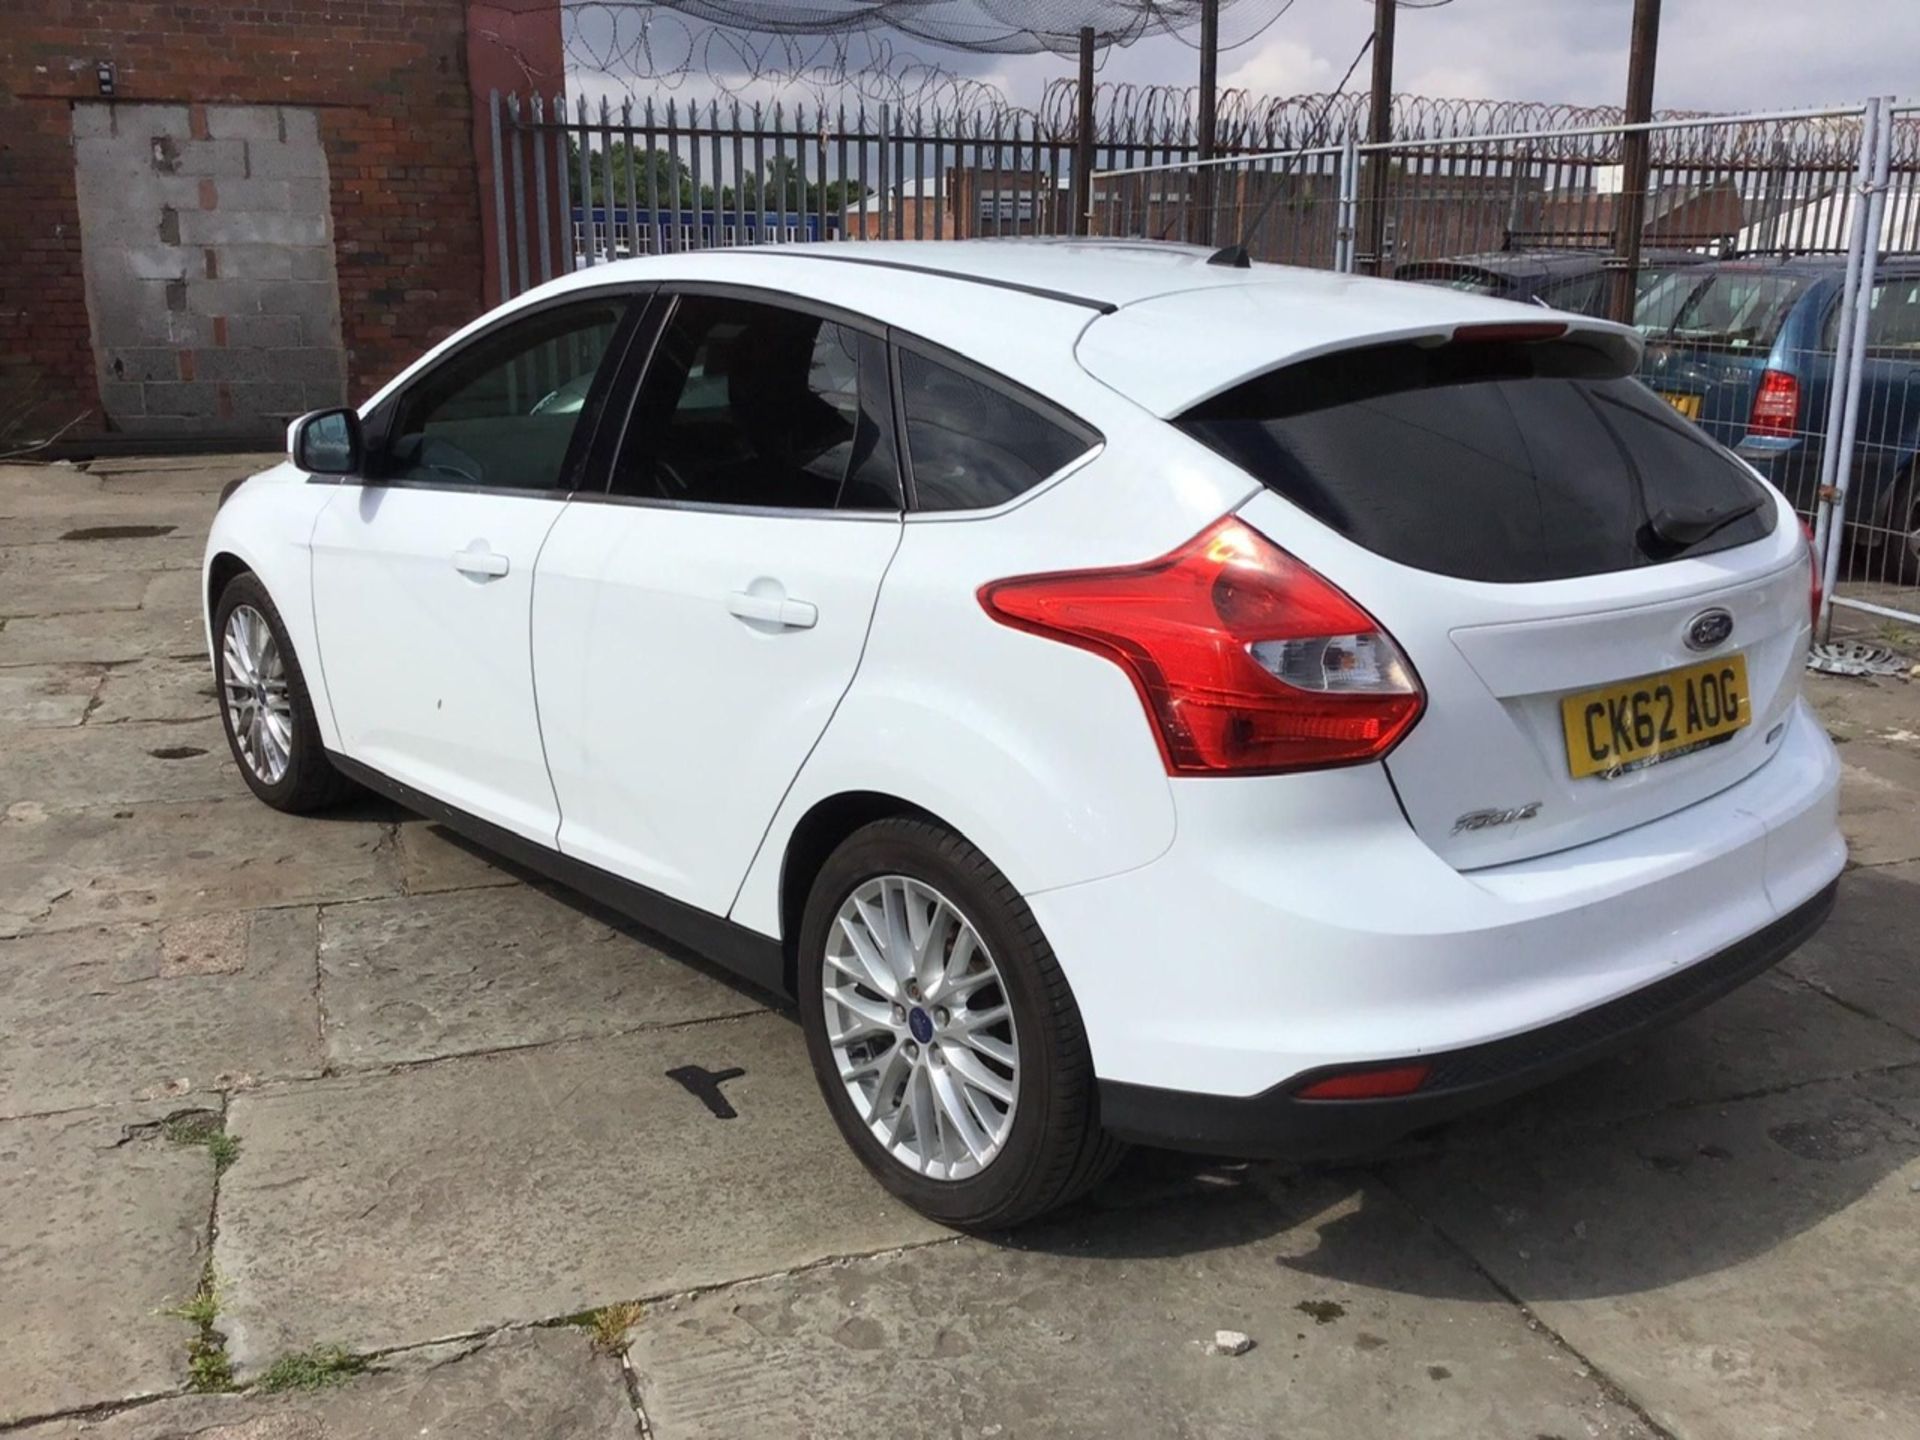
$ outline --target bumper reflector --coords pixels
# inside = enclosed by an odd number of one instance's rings
[[[1342,1100],[1387,1098],[1408,1095],[1418,1090],[1425,1082],[1431,1070],[1429,1065],[1421,1063],[1335,1074],[1313,1082],[1296,1092],[1297,1098],[1309,1100]]]

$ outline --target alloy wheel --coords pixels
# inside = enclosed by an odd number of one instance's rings
[[[258,780],[269,786],[280,783],[291,761],[293,717],[284,661],[266,616],[249,604],[236,605],[227,620],[223,637],[221,678],[227,705],[230,729],[241,757]]]
[[[862,1123],[897,1162],[930,1179],[956,1181],[978,1174],[1001,1153],[1011,1132],[1019,1098],[1018,1050],[1010,1004],[997,963],[965,914],[931,886],[906,876],[889,874],[863,882],[841,904],[828,937],[822,971],[825,1030],[839,1077]]]

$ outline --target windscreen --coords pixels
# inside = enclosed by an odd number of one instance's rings
[[[1618,376],[1606,358],[1576,343],[1382,345],[1340,352],[1267,373],[1192,409],[1174,423],[1307,512],[1374,553],[1431,572],[1496,583],[1536,582],[1630,569],[1747,544],[1773,531],[1776,513],[1764,485],[1636,381]]]

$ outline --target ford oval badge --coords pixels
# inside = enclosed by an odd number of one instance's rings
[[[1689,621],[1685,634],[1685,644],[1696,652],[1712,650],[1729,639],[1734,629],[1734,619],[1726,609],[1716,607],[1699,613]]]

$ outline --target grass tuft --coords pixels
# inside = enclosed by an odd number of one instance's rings
[[[626,1332],[639,1322],[645,1312],[643,1306],[636,1302],[623,1302],[606,1306],[585,1314],[578,1322],[588,1331],[594,1349],[606,1355],[616,1355],[624,1348]]]
[[[191,1389],[203,1392],[225,1392],[235,1389],[230,1361],[225,1351],[225,1337],[214,1328],[220,1312],[218,1292],[210,1264],[194,1296],[179,1306],[163,1311],[167,1316],[184,1320],[195,1326],[196,1332],[187,1345]]]
[[[267,1393],[295,1390],[310,1391],[339,1383],[366,1370],[369,1363],[365,1357],[354,1355],[338,1345],[314,1347],[306,1351],[282,1356],[266,1369],[257,1383],[257,1389]]]

